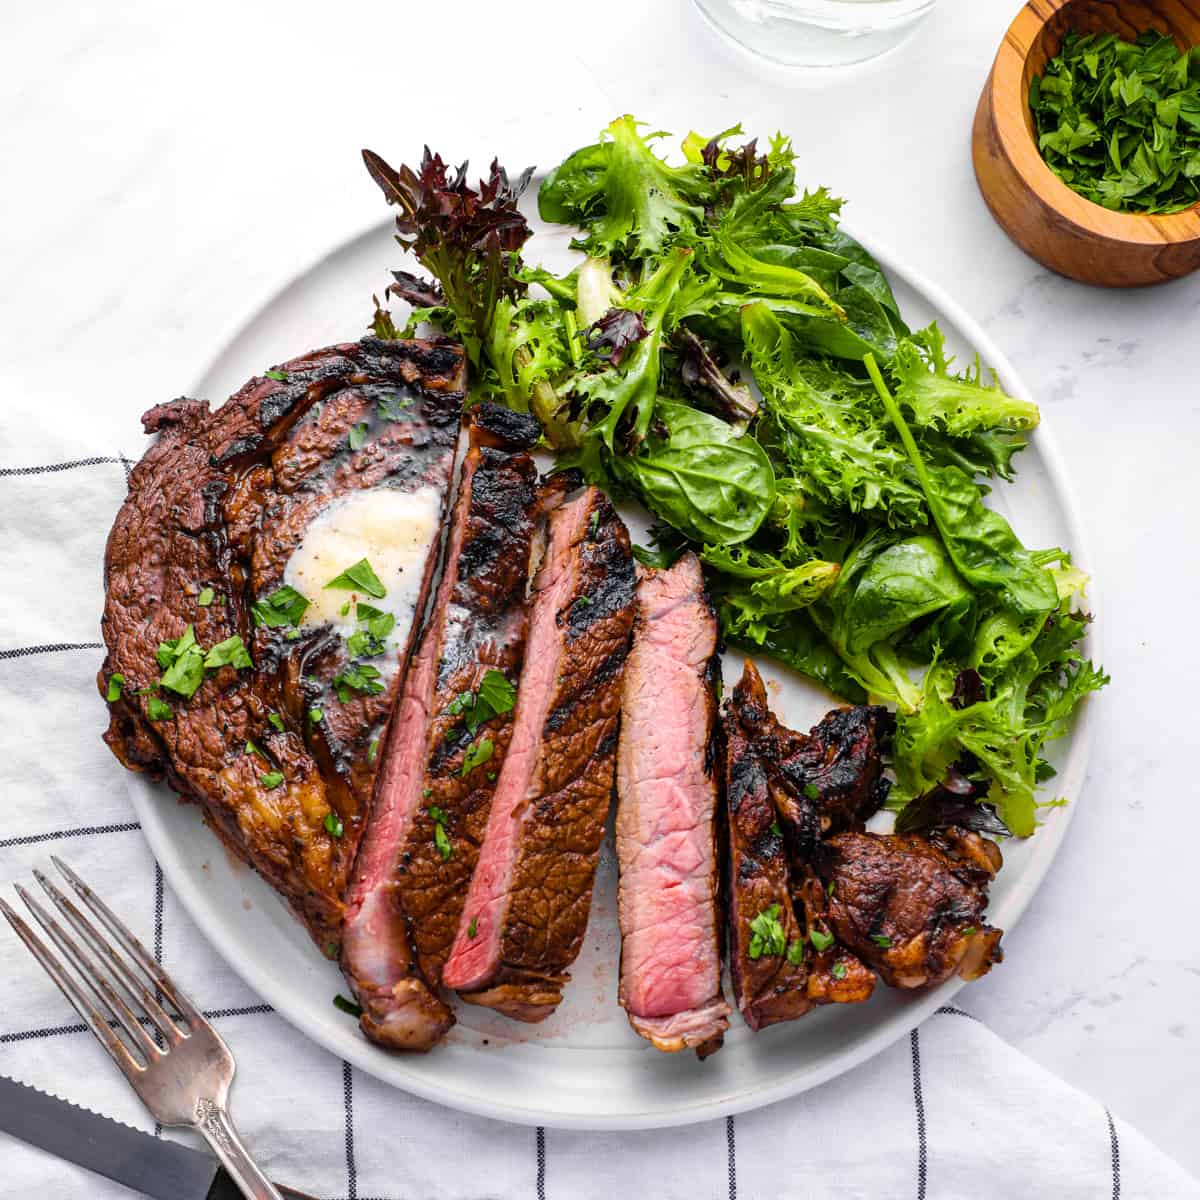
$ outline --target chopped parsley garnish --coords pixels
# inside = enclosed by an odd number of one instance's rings
[[[592,599],[587,596],[578,596],[575,601],[576,607],[581,608],[591,607],[593,603]]]
[[[467,928],[467,934],[470,939],[474,939],[477,935],[478,927],[477,917],[472,917]]]
[[[410,414],[405,411],[412,403],[411,398],[401,398],[394,395],[390,395],[378,399],[378,411],[381,418],[388,421],[411,420]]]
[[[422,794],[424,798],[429,798],[432,794],[432,789],[427,787],[423,789]]]
[[[210,669],[228,665],[238,669],[252,667],[253,663],[241,637],[236,634],[211,647],[203,661],[203,667]]]
[[[834,942],[834,937],[830,934],[814,928],[809,931],[809,938],[815,950],[819,953],[823,952],[829,948]]]
[[[356,613],[360,626],[347,640],[347,651],[352,657],[361,658],[378,656],[385,649],[385,640],[395,628],[395,616],[389,612],[384,612],[366,604],[358,604]]]
[[[308,718],[311,723],[318,723],[323,719],[324,715],[323,710],[318,707],[311,707],[308,712]]]
[[[344,826],[342,820],[332,810],[324,817],[324,828],[332,837],[340,839],[343,835],[344,831]]]
[[[285,732],[285,725],[279,713],[270,712],[267,719],[271,726],[281,733]]]
[[[256,755],[265,758],[266,756],[262,751],[251,739],[247,739],[244,750],[245,756],[252,756]]]
[[[592,538],[595,538],[598,528],[600,514],[598,510],[594,510],[591,515],[590,520],[590,531]]]
[[[776,837],[782,837],[782,831],[780,826],[778,820],[775,820],[770,827],[770,832]]]
[[[368,430],[368,425],[365,421],[356,424],[350,429],[348,437],[349,448],[353,451],[360,450],[365,443]]]
[[[444,862],[452,856],[453,847],[445,828],[446,820],[446,815],[443,809],[436,805],[429,805],[427,810],[434,823],[434,841],[436,847]],[[425,788],[424,795],[428,795],[430,790]]]
[[[343,604],[339,610],[339,615],[343,616],[343,617],[348,615],[351,605],[351,601],[348,600]]]
[[[975,926],[967,926],[961,932],[961,936],[970,938],[978,932]]]
[[[747,953],[751,959],[758,959],[764,955],[775,956],[784,954],[786,949],[786,941],[784,929],[779,920],[781,905],[775,902],[752,919],[749,926],[752,934]]]
[[[215,595],[214,589],[210,587],[205,587],[200,592],[197,598],[197,604],[202,607],[209,607],[213,602]]]
[[[251,610],[255,625],[269,627],[298,626],[311,602],[289,585],[284,585],[268,596],[252,604]]]
[[[447,834],[443,824],[437,823],[434,829],[434,838],[436,847],[443,860],[447,860],[451,857],[453,850],[452,844]]]
[[[349,701],[351,690],[370,695],[379,694],[385,690],[383,684],[379,682],[380,676],[378,669],[366,664],[354,664],[333,678],[332,685],[336,691],[340,702],[344,704]]]
[[[338,993],[333,999],[333,1003],[334,1007],[347,1014],[353,1017],[358,1018],[362,1016],[363,1010],[358,1004]]]
[[[488,738],[483,738],[468,748],[464,756],[460,775],[464,777],[477,767],[487,762],[493,757],[494,747],[492,740]]]
[[[381,740],[377,737],[372,739],[369,745],[367,755],[367,760],[369,764],[373,764],[376,760],[378,752],[379,740]]]
[[[301,636],[301,630],[297,628],[289,629],[285,635],[286,640],[291,641],[297,641]]]
[[[171,705],[155,696],[151,696],[147,702],[147,714],[150,720],[157,721],[170,719],[175,715]]]
[[[115,673],[109,677],[106,694],[106,700],[109,702],[114,702],[120,699],[123,685],[125,681],[123,674]]]
[[[282,784],[284,777],[282,773],[277,771],[274,771],[265,773],[259,777],[260,781],[263,787],[269,790],[275,789]]]
[[[889,936],[880,934],[871,935],[871,940],[877,945],[882,948],[890,948],[893,942]]]
[[[326,584],[325,589],[359,590],[375,598],[382,598],[386,596],[386,589],[379,579],[367,558],[363,558]]]
[[[788,946],[786,957],[788,962],[792,965],[797,966],[802,963],[804,956],[804,945],[803,940],[799,938],[795,938]]]
[[[182,636],[159,644],[156,654],[157,661],[164,670],[159,682],[160,686],[189,699],[200,686],[203,681],[206,662],[203,649],[196,643],[193,626],[189,624]]]
[[[500,670],[489,669],[482,678],[477,692],[469,691],[458,694],[444,710],[447,716],[461,716],[468,733],[473,736],[480,725],[494,717],[511,711],[515,703],[516,689]]]
[[[833,964],[831,972],[834,978],[840,980],[846,977],[847,973],[847,969],[845,965],[841,960]]]
[[[804,796],[810,800],[818,800],[820,796],[819,788],[810,782],[804,784],[802,789]]]
[[[486,773],[486,777],[489,782],[494,782],[497,778],[497,773],[494,771],[489,771]]]
[[[479,685],[479,699],[490,706],[494,714],[499,715],[511,711],[515,705],[516,688],[502,672],[490,668],[484,675]]]
[[[828,897],[832,897],[834,895],[835,885],[835,881],[831,880],[828,885],[826,889],[826,893]]]
[[[288,382],[288,376],[286,372],[278,369],[271,369],[264,372],[265,377],[278,382]]]
[[[374,657],[379,655],[383,652],[384,646],[382,642],[375,638],[366,629],[359,629],[348,637],[346,645],[347,653],[353,658],[357,659]]]

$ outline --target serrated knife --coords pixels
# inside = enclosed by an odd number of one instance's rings
[[[6,1077],[0,1075],[0,1131],[157,1200],[241,1200],[242,1194],[215,1157],[175,1142],[160,1139]],[[314,1200],[309,1195],[278,1185],[289,1200]]]

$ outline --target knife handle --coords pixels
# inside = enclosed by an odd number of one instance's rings
[[[227,1112],[214,1104],[210,1103],[203,1106],[201,1122],[198,1127],[234,1182],[247,1200],[283,1200],[281,1193],[256,1164],[238,1135]]]

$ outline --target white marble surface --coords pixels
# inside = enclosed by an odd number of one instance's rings
[[[104,451],[106,429],[185,389],[237,323],[287,278],[379,213],[378,199],[357,158],[364,143],[403,158],[428,137],[449,153],[484,147],[516,166],[576,145],[618,112],[631,111],[662,128],[718,130],[740,118],[753,131],[789,130],[801,151],[803,177],[847,195],[853,224],[892,245],[979,316],[1032,386],[1057,432],[1084,511],[1112,689],[1100,699],[1091,780],[1059,860],[1022,924],[1006,938],[1007,964],[963,994],[968,1007],[1037,1060],[1108,1103],[1191,1170],[1200,1174],[1200,943],[1190,867],[1177,845],[1194,814],[1193,723],[1188,684],[1200,661],[1189,619],[1199,593],[1192,496],[1200,423],[1193,362],[1200,278],[1131,294],[1092,290],[1048,274],[1010,245],[983,208],[969,164],[970,117],[996,45],[1017,5],[1011,0],[946,0],[909,45],[877,66],[804,83],[755,66],[718,43],[684,0],[428,5],[229,2],[167,7],[139,0],[103,5],[40,0],[0,15],[0,155],[5,177],[0,235],[0,371],[7,432],[56,426],[55,399],[85,388],[94,399],[90,426],[73,431],[81,456]],[[0,444],[0,459],[17,462],[12,446]]]

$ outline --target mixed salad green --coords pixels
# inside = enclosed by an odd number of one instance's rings
[[[879,263],[837,224],[842,203],[822,188],[797,195],[794,151],[787,137],[736,145],[741,127],[682,141],[682,163],[670,164],[654,152],[657,139],[626,115],[544,177],[537,198],[542,219],[575,227],[582,262],[566,275],[556,276],[520,255],[530,231],[516,204],[530,174],[512,182],[496,162],[477,189],[428,151],[419,171],[393,168],[366,151],[367,168],[399,211],[397,236],[437,282],[398,271],[389,291],[415,306],[404,331],[378,303],[373,327],[380,336],[399,336],[428,321],[463,339],[476,392],[540,418],[548,448],[612,494],[637,498],[655,517],[653,546],[636,550],[641,561],[662,566],[689,545],[703,559],[727,642],[788,664],[850,702],[883,701],[897,710],[892,800],[901,828],[925,828],[951,807],[960,822],[1026,837],[1035,830],[1039,785],[1054,774],[1043,754],[1084,696],[1108,681],[1078,650],[1089,618],[1080,608],[1086,579],[1063,549],[1028,550],[1001,515],[983,503],[992,479],[1012,479],[1015,459],[1040,417],[1035,405],[1006,393],[978,362],[957,371],[936,325],[910,331]]]

